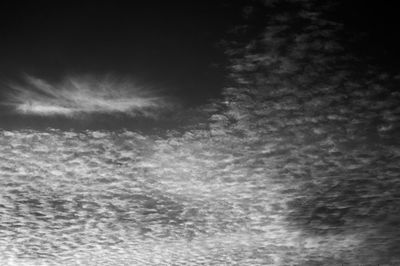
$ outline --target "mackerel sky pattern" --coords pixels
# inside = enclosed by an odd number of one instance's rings
[[[311,1],[264,1],[269,11],[262,34],[252,42],[227,44],[226,52],[230,59],[230,87],[223,89],[223,97],[198,108],[199,114],[208,117],[207,123],[171,130],[162,136],[124,130],[78,131],[54,129],[44,130],[0,130],[0,136],[0,197],[0,260],[5,265],[308,265],[399,265],[400,148],[399,144],[400,94],[396,89],[398,78],[366,63],[346,48],[345,30],[341,24],[326,19],[325,14],[331,7]]]

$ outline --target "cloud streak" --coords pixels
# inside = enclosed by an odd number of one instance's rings
[[[102,78],[91,76],[70,76],[65,78],[59,82],[51,82],[31,76],[26,75],[22,83],[14,83],[8,85],[10,91],[6,101],[2,104],[13,107],[17,113],[44,116],[53,116],[58,115],[72,117],[84,114],[125,114],[131,116],[143,116],[152,117],[157,115],[160,111],[170,107],[167,98],[158,94],[153,90],[138,86],[130,80],[123,80],[110,76],[106,76]]]

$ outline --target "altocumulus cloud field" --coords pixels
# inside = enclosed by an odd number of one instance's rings
[[[264,1],[271,14],[259,38],[243,45],[234,44],[226,48],[231,60],[230,70],[231,86],[223,90],[223,97],[198,108],[199,114],[208,117],[207,123],[169,131],[162,135],[140,133],[128,130],[0,130],[0,260],[3,265],[305,265],[399,265],[400,239],[399,225],[400,187],[399,108],[398,77],[368,65],[347,51],[339,37],[343,26],[325,18],[320,10],[325,10],[326,6],[313,5],[311,1]],[[76,117],[103,112],[114,114],[122,112],[134,116],[161,112],[169,103],[162,95],[133,89],[132,84],[100,79],[67,78],[59,84],[28,77],[23,84],[11,86],[12,92],[5,102],[20,114]]]

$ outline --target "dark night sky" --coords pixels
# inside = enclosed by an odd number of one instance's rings
[[[53,3],[40,1],[28,4],[19,2],[12,5],[3,4],[1,8],[0,29],[0,77],[3,82],[19,78],[24,73],[48,80],[57,80],[71,74],[92,74],[101,75],[107,73],[130,77],[139,82],[162,90],[176,98],[181,105],[191,107],[201,104],[212,98],[218,97],[221,90],[226,84],[226,68],[228,59],[224,52],[224,47],[217,44],[225,38],[229,42],[241,40],[247,41],[255,37],[262,27],[266,10],[261,9],[257,1],[213,1],[143,1],[133,4],[127,4],[111,2]],[[366,36],[351,44],[353,49],[364,57],[371,56],[375,63],[395,69],[399,66],[398,42],[395,27],[397,19],[393,6],[370,3],[363,1],[342,1],[337,10],[331,14],[334,18],[345,23],[345,27],[351,32],[365,32]],[[237,34],[228,33],[237,25],[251,25],[248,31]],[[3,118],[3,125],[16,124],[15,120],[11,121]],[[27,120],[39,123],[32,117],[19,123],[24,126]],[[252,11],[246,19],[244,9]]]
[[[236,1],[234,5],[226,1],[174,1],[170,2],[156,1],[149,1],[132,4],[109,2],[87,2],[76,4],[66,2],[57,4],[40,1],[30,4],[18,2],[13,5],[2,4],[1,8],[0,35],[1,33],[0,53],[1,63],[0,68],[1,76],[18,75],[21,71],[44,77],[56,77],[62,75],[67,71],[78,72],[114,72],[131,75],[141,79],[179,90],[184,95],[189,97],[188,92],[193,95],[193,100],[199,97],[215,96],[215,92],[221,85],[221,64],[226,62],[222,49],[215,44],[223,38],[228,38],[227,31],[236,25],[245,23],[242,10],[246,5],[254,5],[255,1]],[[390,61],[388,54],[393,58],[399,43],[397,39],[396,24],[399,20],[393,4],[386,2],[381,5],[367,1],[342,1],[334,15],[338,19],[344,21],[347,28],[353,31],[366,33],[368,44],[359,43],[360,48],[371,55]],[[388,50],[384,53],[377,53],[377,47]]]
[[[231,25],[240,20],[240,9],[223,1],[212,5],[208,2],[178,2],[166,3],[162,1],[148,1],[130,5],[108,1],[107,3],[87,2],[79,5],[66,2],[54,4],[23,4],[2,8],[1,35],[1,75],[13,75],[25,72],[42,77],[56,78],[68,72],[78,73],[85,72],[93,73],[112,72],[123,75],[131,75],[143,82],[150,83],[171,90],[190,101],[196,102],[210,96],[215,96],[222,83],[222,62],[224,64],[223,51],[215,45],[224,35]]]
[[[353,1],[337,1],[340,3],[333,14],[333,18],[338,21],[343,22],[345,28],[349,35],[356,39],[353,47],[352,52],[365,57],[370,57],[372,63],[380,66],[394,72],[398,71],[400,64],[400,52],[398,48],[400,44],[400,39],[398,35],[398,26],[400,23],[400,19],[395,1],[386,1],[382,2],[355,0]]]
[[[163,90],[167,94],[176,98],[180,105],[189,106],[201,104],[218,95],[223,87],[226,74],[225,68],[227,61],[222,47],[217,44],[227,36],[227,32],[235,25],[243,23],[242,8],[247,5],[243,2],[232,4],[227,1],[219,1],[215,3],[208,1],[173,1],[167,3],[163,1],[143,1],[133,4],[107,2],[63,3],[51,3],[41,1],[29,4],[16,2],[13,6],[5,4],[1,7],[0,30],[0,76],[3,82],[20,78],[21,74],[27,74],[47,80],[57,81],[67,75],[102,75],[110,73],[117,76],[128,77],[141,84]],[[60,126],[53,122],[64,120],[59,117],[49,123],[47,119],[32,117],[27,118],[21,117],[17,119],[3,116],[3,125],[22,127],[26,125]],[[85,120],[81,125],[85,128],[90,121]],[[145,121],[142,125],[149,123]]]

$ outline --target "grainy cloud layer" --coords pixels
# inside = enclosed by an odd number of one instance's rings
[[[164,109],[168,107],[167,101],[164,97],[157,95],[154,91],[138,86],[133,82],[129,80],[118,79],[114,77],[108,76],[100,78],[92,76],[75,76],[65,77],[61,82],[51,82],[31,76],[25,76],[23,83],[17,83],[9,84],[10,94],[5,104],[13,107],[15,111],[21,114],[30,114],[44,116],[49,116],[60,115],[73,117],[79,114],[91,114],[98,113],[111,114],[120,113],[132,116],[142,115],[143,116],[154,116],[160,109]]]
[[[285,178],[279,179],[277,160],[264,158],[264,163],[256,163],[264,156],[258,155],[264,148],[256,146],[246,150],[248,142],[233,136],[208,138],[208,131],[193,131],[181,136],[164,139],[145,136],[129,131],[119,133],[103,131],[76,132],[52,130],[45,132],[28,130],[20,131],[0,131],[1,161],[0,198],[0,258],[4,265],[214,265],[295,265],[286,262],[307,260],[307,256],[315,254],[327,257],[340,250],[353,250],[360,241],[361,235],[349,233],[334,235],[321,239],[312,235],[302,235],[300,230],[291,227],[285,217],[290,210],[287,204],[294,195],[284,192],[297,186],[292,181]]]
[[[260,41],[237,52],[238,58],[232,61],[231,74],[237,85],[224,91],[225,100],[212,103],[205,112],[214,112],[206,129],[194,129],[182,135],[172,132],[166,137],[145,136],[129,131],[121,132],[93,131],[79,132],[51,130],[47,132],[26,130],[0,131],[0,217],[0,260],[5,265],[307,265],[400,265],[399,255],[400,155],[399,141],[400,95],[391,84],[391,78],[373,71],[362,75],[350,57],[344,54],[335,34],[341,26],[322,19],[319,14],[306,9],[302,12],[272,17]],[[31,96],[64,102],[64,93],[55,93],[38,81],[40,85],[27,90],[13,87],[20,99],[27,99]],[[71,109],[69,104],[52,105]]]

